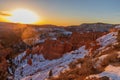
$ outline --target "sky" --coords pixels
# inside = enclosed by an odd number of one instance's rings
[[[5,11],[6,12],[10,12],[8,11],[13,10],[19,8],[23,8],[31,10],[35,12],[40,16],[41,20],[40,19],[39,24],[45,24],[62,25],[79,25],[83,23],[92,23],[101,22],[108,23],[119,24],[120,22],[120,0],[0,0],[0,16],[0,21],[5,21],[3,17],[4,14],[3,14],[1,14],[1,12]],[[5,14],[6,15],[8,15],[9,14]]]

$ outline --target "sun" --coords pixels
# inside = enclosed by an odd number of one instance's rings
[[[35,23],[39,21],[39,16],[37,14],[30,10],[24,9],[18,9],[14,10],[10,12],[11,14],[12,15],[7,18],[10,22],[21,23],[27,24],[31,24]]]

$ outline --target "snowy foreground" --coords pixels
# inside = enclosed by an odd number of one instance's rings
[[[112,65],[109,64],[104,70],[104,71],[98,74],[88,76],[87,78],[86,76],[86,79],[90,79],[95,77],[98,78],[105,76],[109,77],[110,80],[120,80],[120,66],[116,66]],[[96,61],[95,66],[99,66],[99,65],[102,61],[103,59],[107,57],[107,55],[108,55],[110,54],[106,54],[104,55],[99,57],[97,63]],[[117,52],[118,56],[116,57],[120,58],[120,52]]]
[[[61,73],[60,72],[66,71],[64,70],[69,70],[69,68],[68,64],[75,61],[80,58],[84,58],[84,56],[89,54],[89,51],[87,50],[85,50],[85,46],[83,46],[78,49],[79,50],[72,51],[63,55],[64,56],[58,59],[53,60],[49,60],[43,59],[45,58],[41,55],[37,55],[37,54],[27,56],[26,59],[21,61],[21,60],[26,54],[25,52],[21,54],[17,57],[14,59],[14,63],[18,66],[17,67],[15,71],[14,78],[15,76],[14,80],[32,80],[30,79],[35,80],[44,80],[48,78],[49,77],[49,73],[52,69],[53,76],[57,76]],[[112,32],[99,38],[97,40],[101,46],[102,47],[98,50],[100,50],[104,49],[106,46],[112,44],[116,42],[116,37],[117,33],[116,32]],[[26,62],[30,59],[32,59],[32,65],[30,65]],[[114,66],[108,66],[107,68],[113,67],[114,68]],[[101,75],[106,73],[106,74],[108,73],[105,72],[101,73]],[[120,72],[120,68],[116,68],[114,69],[118,69]],[[108,71],[108,69],[105,70]],[[109,73],[108,76],[110,76]],[[116,78],[115,80],[117,80]],[[120,73],[119,74],[120,76]]]
[[[62,71],[69,69],[68,65],[69,63],[74,61],[78,59],[79,58],[83,58],[86,54],[87,56],[88,51],[86,49],[85,51],[85,46],[84,46],[82,47],[81,47],[77,50],[71,52],[64,55],[63,56],[63,57],[58,59],[52,60],[45,60],[42,55],[33,55],[32,62],[33,62],[32,65],[27,64],[27,59],[31,58],[31,55],[27,57],[28,58],[23,61],[21,62],[23,63],[19,63],[19,60],[26,54],[24,53],[22,54],[17,57],[16,57],[14,62],[18,65],[18,67],[15,72],[15,80],[20,80],[18,79],[27,80],[33,79],[31,80],[43,80],[49,77],[48,74],[51,69],[53,73],[53,76],[56,76]],[[23,76],[20,75],[22,74]],[[32,75],[33,74],[35,75]],[[30,76],[31,75],[33,76]]]
[[[87,78],[97,77],[98,78],[105,76],[109,77],[110,79],[111,80],[120,80],[120,65],[119,67],[111,65],[108,65],[105,69],[105,71],[99,74],[91,75],[88,77]]]

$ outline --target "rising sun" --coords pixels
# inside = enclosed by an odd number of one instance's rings
[[[24,9],[17,9],[12,11],[11,12],[11,16],[8,17],[8,20],[12,22],[18,23],[31,24],[38,22],[39,18],[37,14],[30,10]]]

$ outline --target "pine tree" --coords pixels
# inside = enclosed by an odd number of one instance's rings
[[[51,69],[49,72],[49,78],[51,78],[53,74]]]

